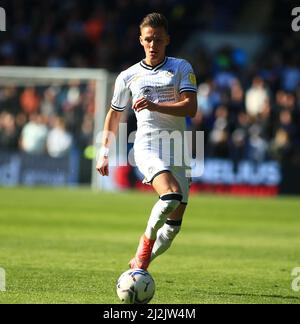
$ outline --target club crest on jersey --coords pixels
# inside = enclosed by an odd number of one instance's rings
[[[157,101],[158,97],[157,99],[157,93],[155,87],[147,86],[141,89],[142,96],[148,100],[153,102]]]

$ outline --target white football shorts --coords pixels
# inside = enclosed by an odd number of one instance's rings
[[[151,152],[144,151],[137,154],[135,152],[135,158],[136,164],[139,170],[144,176],[143,183],[150,185],[155,177],[164,172],[171,172],[179,184],[180,185],[183,197],[182,204],[188,204],[189,193],[191,182],[191,170],[189,167],[172,165],[171,163],[165,163],[158,155]]]

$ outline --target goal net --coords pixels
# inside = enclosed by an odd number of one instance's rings
[[[84,183],[90,182],[95,189],[105,189],[105,184],[94,170],[96,166],[96,136],[103,128],[105,117],[110,104],[115,77],[116,76],[102,69],[45,68],[29,67],[0,67],[0,130],[1,134],[0,153],[0,185],[71,185],[78,184],[82,179]]]

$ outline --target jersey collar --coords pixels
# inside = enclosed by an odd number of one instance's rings
[[[168,57],[165,57],[163,61],[155,66],[151,66],[145,63],[143,59],[140,63],[140,64],[142,67],[148,70],[156,71],[162,67],[164,65],[165,65],[168,59]]]

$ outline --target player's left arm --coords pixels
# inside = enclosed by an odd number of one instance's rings
[[[197,94],[194,92],[185,91],[180,94],[179,102],[173,103],[154,103],[144,98],[141,98],[136,101],[133,107],[135,111],[139,112],[145,109],[152,111],[156,111],[165,114],[181,117],[186,117],[188,116],[192,118],[196,115],[197,109]]]

